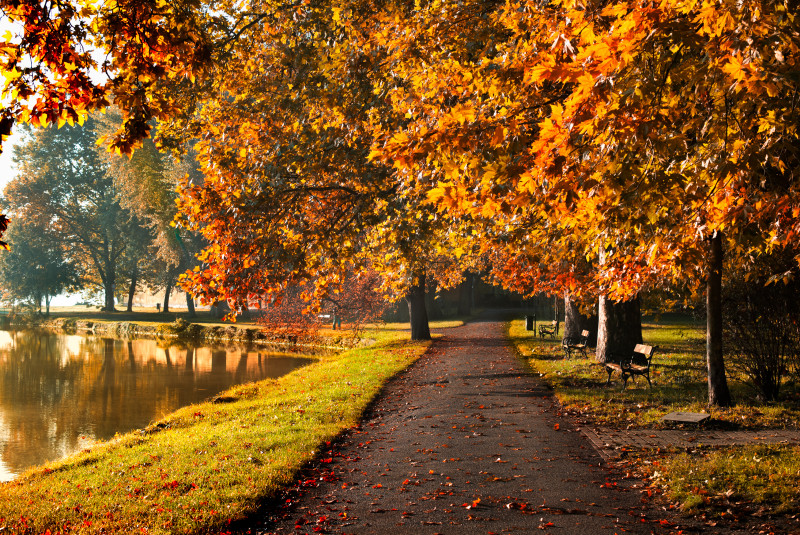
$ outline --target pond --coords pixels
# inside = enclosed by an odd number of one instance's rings
[[[29,467],[64,457],[97,441],[111,438],[117,434],[144,427],[180,407],[205,400],[234,385],[283,375],[310,362],[310,358],[265,351],[210,347],[160,347],[156,341],[143,339],[127,341],[98,337],[71,335],[26,330],[22,331],[0,331],[0,481],[10,480]]]

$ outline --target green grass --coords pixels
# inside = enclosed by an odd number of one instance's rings
[[[643,323],[643,338],[646,344],[659,346],[653,358],[651,374],[653,388],[648,388],[645,378],[638,378],[623,390],[618,374],[612,376],[612,385],[605,385],[608,377],[603,366],[597,363],[591,350],[587,359],[579,358],[564,360],[560,340],[540,340],[530,331],[525,330],[524,321],[518,320],[509,323],[509,336],[533,371],[540,373],[554,388],[556,397],[568,411],[581,415],[592,423],[618,428],[644,428],[661,426],[660,417],[671,411],[707,412],[707,383],[704,329],[687,318],[671,316],[660,318],[658,323]],[[726,409],[714,408],[711,412],[713,420],[744,428],[759,428],[768,427],[797,428],[800,417],[800,406],[797,393],[790,385],[786,385],[784,400],[780,403],[762,403],[756,398],[754,390],[743,377],[732,377],[728,382],[737,406]]]
[[[208,402],[183,408],[141,431],[129,433],[59,462],[33,469],[14,481],[0,486],[0,526],[12,533],[68,532],[75,533],[196,533],[217,532],[230,522],[253,512],[260,502],[271,497],[292,481],[299,469],[314,456],[322,445],[358,422],[364,410],[389,378],[409,365],[425,351],[427,344],[402,341],[400,333],[380,332],[369,334],[378,341],[372,346],[326,357],[278,379],[237,386],[217,397],[224,402]]]
[[[677,411],[708,412],[705,355],[705,330],[686,317],[667,316],[643,325],[643,338],[646,344],[660,346],[653,359],[652,388],[641,378],[624,390],[617,375],[607,387],[607,375],[602,365],[596,363],[594,357],[564,360],[559,340],[540,340],[524,328],[524,321],[512,321],[509,326],[509,336],[533,372],[542,374],[547,382],[553,386],[555,395],[567,411],[587,422],[619,429],[632,428],[659,428],[665,425],[659,420],[666,412]],[[630,452],[624,462],[634,465],[688,514],[701,513],[719,517],[729,514],[731,508],[747,512],[758,506],[771,513],[795,513],[800,511],[800,447],[785,445],[747,445],[727,448]],[[783,399],[780,403],[761,403],[743,377],[732,376],[728,382],[737,405],[733,408],[709,410],[716,426],[735,428],[797,428],[800,415],[797,388],[786,384]]]
[[[459,327],[464,325],[467,318],[455,318],[451,319],[432,321],[428,323],[431,330],[445,329]],[[369,324],[368,327],[375,329],[382,329],[394,331],[410,331],[410,326],[408,322],[386,322],[384,323]]]
[[[650,474],[654,482],[666,488],[670,499],[678,504],[684,512],[690,513],[709,510],[723,512],[733,505],[749,507],[765,507],[775,513],[794,513],[800,509],[800,447],[788,446],[752,445],[676,454],[653,462]]]

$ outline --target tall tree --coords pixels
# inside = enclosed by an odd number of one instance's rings
[[[78,267],[70,258],[64,243],[46,227],[41,227],[27,221],[22,221],[9,229],[8,240],[13,246],[9,252],[0,258],[0,283],[6,300],[13,302],[29,300],[41,310],[43,300],[45,307],[45,313],[49,315],[51,299],[63,292],[67,292],[77,288],[81,279]]]
[[[560,227],[560,242],[576,237],[579,252],[596,261],[601,251],[613,251],[592,278],[601,295],[623,301],[645,288],[690,282],[696,287],[715,276],[716,268],[706,263],[706,238],[724,231],[727,253],[743,264],[759,251],[777,250],[797,239],[800,224],[798,171],[798,34],[798,22],[787,3],[768,1],[730,3],[668,1],[564,2],[542,4],[436,3],[438,9],[421,10],[409,18],[388,21],[383,40],[393,59],[385,63],[408,83],[396,86],[390,99],[412,117],[401,133],[389,128],[375,142],[380,160],[399,162],[402,177],[431,176],[430,196],[445,212],[492,218],[504,225],[531,222],[525,214],[534,213]],[[465,46],[440,46],[469,34],[454,28],[452,20],[480,24],[479,17],[492,22],[497,30],[482,55],[472,60],[462,54],[457,61],[448,60],[450,50],[468,50]],[[720,348],[709,349],[710,403],[729,404]],[[717,314],[716,293],[710,290],[709,315]],[[426,30],[425,49],[413,41]],[[430,98],[432,92],[443,92],[445,99]],[[716,320],[709,323],[713,341]],[[431,150],[417,151],[426,142]]]
[[[145,139],[135,153],[127,157],[108,151],[103,152],[103,156],[120,199],[120,204],[147,227],[150,234],[130,243],[128,256],[140,279],[153,288],[163,287],[165,291],[163,311],[168,313],[170,295],[180,273],[195,266],[197,262],[195,256],[200,250],[202,243],[198,235],[174,224],[177,213],[177,196],[176,189],[181,180],[186,179],[191,183],[200,184],[202,179],[194,153],[189,146],[180,161],[166,153],[160,152],[152,140]],[[96,132],[102,136],[110,135],[118,129],[123,121],[118,108],[111,108],[102,116],[97,119]],[[187,295],[187,306],[192,316],[194,312],[191,296]]]
[[[185,186],[181,206],[191,227],[201,231],[210,244],[199,257],[205,264],[184,279],[184,286],[209,303],[226,298],[241,310],[261,300],[265,294],[280,293],[288,286],[315,283],[307,298],[318,302],[338,291],[347,273],[374,268],[380,275],[383,292],[407,298],[414,339],[430,338],[424,297],[429,284],[454,285],[462,275],[459,265],[471,250],[470,237],[457,223],[444,221],[428,206],[426,197],[412,188],[398,188],[390,165],[369,162],[370,124],[375,115],[399,122],[403,118],[375,97],[381,83],[370,78],[380,60],[366,51],[348,50],[348,28],[338,25],[329,5],[307,5],[291,11],[274,11],[269,3],[251,5],[251,13],[271,13],[269,18],[258,19],[242,30],[232,54],[194,121],[205,136],[197,145],[205,177],[204,183]],[[180,137],[167,131],[164,136]]]
[[[83,127],[77,126],[51,127],[30,131],[27,140],[15,148],[15,160],[19,170],[19,176],[7,186],[5,192],[10,207],[17,218],[51,229],[52,235],[69,247],[71,260],[86,265],[88,277],[104,291],[104,310],[114,311],[114,299],[120,258],[126,248],[123,227],[129,216],[119,205],[112,182],[107,175],[106,168],[95,150],[95,140],[90,121]]]

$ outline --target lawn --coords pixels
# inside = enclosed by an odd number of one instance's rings
[[[608,386],[605,368],[596,362],[590,350],[588,358],[565,359],[559,340],[539,339],[519,320],[510,323],[508,334],[532,372],[540,374],[554,389],[554,394],[565,409],[586,424],[622,429],[646,428],[657,429],[665,427],[659,418],[671,411],[711,412],[711,428],[722,429],[798,428],[800,406],[797,387],[791,383],[784,386],[782,401],[775,403],[762,403],[744,377],[734,375],[729,377],[729,385],[737,406],[728,409],[708,408],[705,357],[705,329],[689,317],[664,316],[643,323],[643,339],[646,344],[659,346],[653,360],[652,389],[642,377],[624,389],[617,374]],[[716,518],[734,515],[800,513],[800,448],[788,445],[748,445],[715,449],[698,447],[690,450],[628,451],[622,462],[647,479],[656,488],[663,490],[672,504],[691,514],[706,514]]]
[[[624,389],[618,375],[613,376],[611,385],[606,385],[608,376],[603,366],[597,363],[591,350],[587,359],[577,358],[565,360],[559,340],[547,338],[541,341],[532,331],[526,331],[522,319],[509,324],[509,335],[532,370],[544,376],[555,389],[556,396],[567,410],[580,415],[588,422],[618,428],[645,428],[662,426],[659,418],[670,411],[708,412],[705,354],[705,330],[689,317],[666,316],[654,321],[643,322],[643,340],[647,345],[659,346],[654,355],[651,376],[653,386],[649,389],[645,378],[638,378]],[[758,400],[754,388],[742,377],[732,376],[729,380],[729,385],[737,406],[727,409],[714,408],[710,413],[715,422],[739,428],[753,428],[776,427],[797,429],[800,406],[797,390],[791,385],[786,385],[782,403],[763,403]]]

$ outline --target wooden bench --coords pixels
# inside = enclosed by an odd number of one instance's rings
[[[585,359],[587,356],[587,350],[589,335],[589,330],[583,330],[578,338],[564,338],[562,341],[562,347],[565,353],[565,358],[570,359],[574,353],[580,353]]]
[[[549,325],[543,324],[539,326],[539,335],[542,340],[546,334],[554,338],[558,333],[558,320],[553,320]]]
[[[615,372],[620,373],[623,383],[623,388],[626,387],[628,378],[635,380],[635,376],[644,376],[651,388],[650,371],[653,354],[657,347],[643,344],[637,344],[634,349],[632,354],[628,356],[612,355],[612,358],[604,363],[608,376],[607,384],[610,384],[611,375]]]

